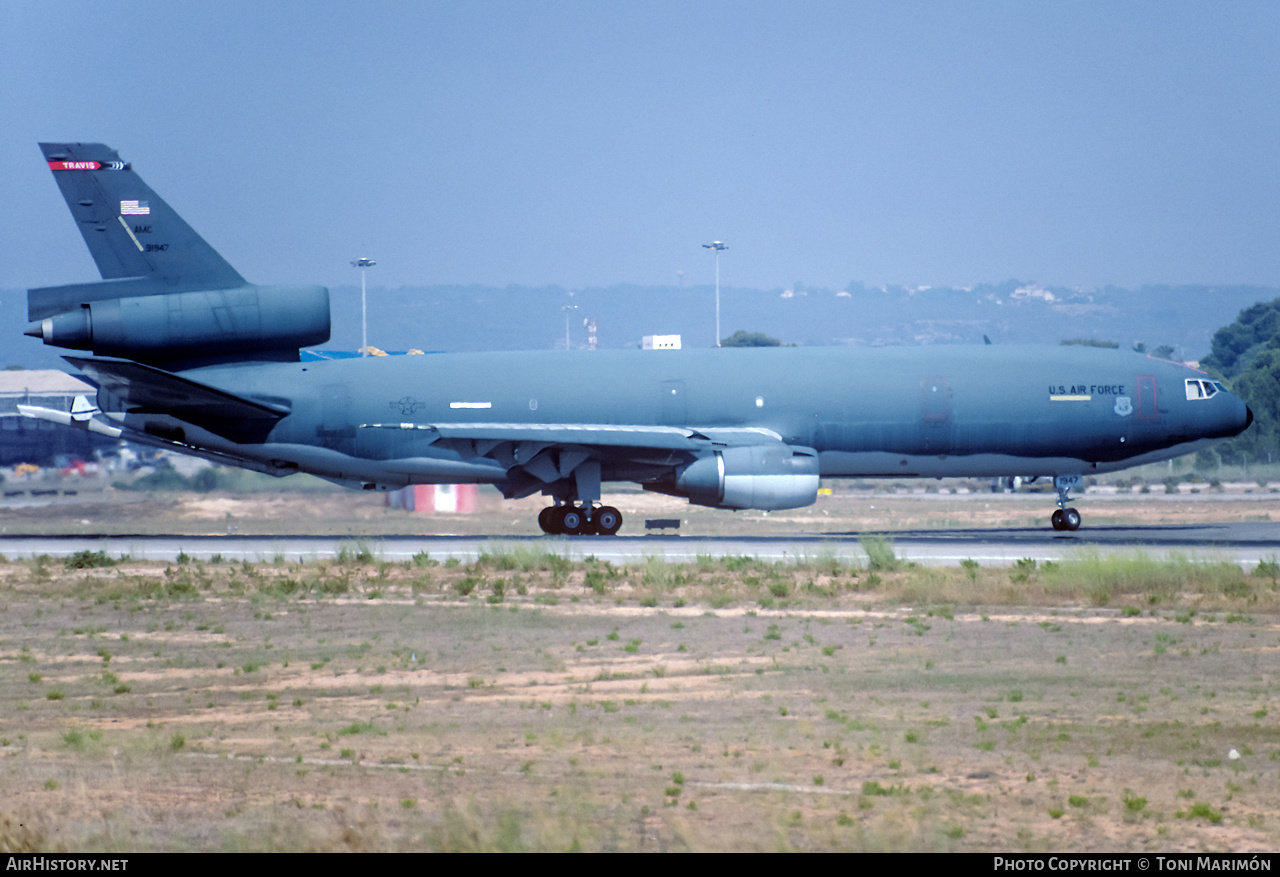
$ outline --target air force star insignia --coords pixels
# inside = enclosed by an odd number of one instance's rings
[[[398,400],[390,403],[390,408],[397,409],[405,416],[411,416],[419,410],[426,407],[425,403],[420,402],[410,396],[406,396]]]

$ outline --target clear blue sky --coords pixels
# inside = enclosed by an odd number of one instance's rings
[[[102,141],[111,145],[245,276],[255,282],[353,283],[351,259],[363,253],[380,260],[370,281],[391,286],[441,283],[601,285],[638,284],[710,283],[714,265],[702,242],[724,239],[723,280],[733,286],[969,285],[1013,278],[1069,286],[1215,282],[1280,285],[1280,9],[1276,2],[660,2],[276,2],[217,0],[203,3],[0,0],[0,172],[7,208],[0,217],[0,289],[96,279],[97,275],[35,145],[38,140]]]

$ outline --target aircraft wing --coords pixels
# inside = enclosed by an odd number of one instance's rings
[[[282,400],[260,400],[246,398],[136,362],[116,359],[64,357],[98,387],[109,392],[131,414],[167,414],[238,442],[260,441],[278,420],[291,412],[290,406]]]
[[[491,459],[507,470],[507,480],[497,485],[509,499],[526,496],[555,484],[573,481],[580,493],[598,496],[602,467],[625,465],[632,476],[645,470],[657,477],[675,465],[687,464],[708,451],[740,446],[784,446],[780,434],[766,428],[703,428],[666,426],[568,423],[521,424],[517,423],[411,423],[361,424],[361,429],[371,431],[396,431],[403,436],[426,437],[433,446],[454,450],[463,460]]]
[[[479,447],[507,442],[553,445],[574,445],[615,448],[640,448],[697,451],[715,447],[767,444],[781,442],[780,434],[764,428],[726,428],[700,429],[689,427],[642,425],[584,424],[456,423],[417,424],[413,423],[391,423],[387,424],[361,424],[363,429],[391,429],[425,431],[447,442],[473,442]]]

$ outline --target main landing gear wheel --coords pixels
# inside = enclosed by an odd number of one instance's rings
[[[572,506],[565,505],[545,507],[539,514],[538,522],[543,532],[549,535],[564,535],[566,532],[564,519],[567,513],[574,510]]]
[[[563,510],[559,516],[560,532],[570,536],[585,535],[593,529],[583,509],[573,506],[562,506]]]
[[[615,507],[603,506],[595,511],[594,520],[598,535],[611,536],[616,534],[622,523],[622,515]]]

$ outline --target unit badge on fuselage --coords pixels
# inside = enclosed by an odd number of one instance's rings
[[[1117,396],[1114,408],[1114,413],[1122,417],[1132,414],[1133,408],[1131,398],[1127,396]]]

